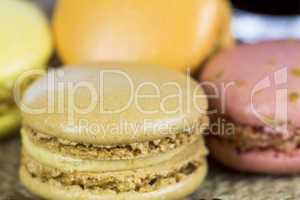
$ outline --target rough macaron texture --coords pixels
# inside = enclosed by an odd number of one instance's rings
[[[283,151],[268,144],[267,139],[271,143],[273,142],[272,138],[280,138],[280,141],[290,140],[299,134],[300,118],[299,119],[300,103],[300,91],[299,87],[300,79],[300,59],[299,55],[300,47],[300,41],[296,40],[283,40],[281,41],[271,41],[248,45],[240,45],[220,53],[213,59],[209,62],[200,78],[203,81],[209,81],[217,86],[217,91],[221,92],[222,88],[226,88],[225,95],[220,98],[215,98],[211,100],[211,108],[218,108],[218,114],[230,122],[249,133],[249,128],[253,130],[242,139],[239,145],[221,136],[212,136],[208,137],[208,144],[211,150],[212,156],[226,165],[243,171],[273,173],[293,173],[300,172],[298,146],[296,145],[292,148]],[[245,151],[241,151],[241,145],[247,146],[247,139],[254,141],[255,145],[255,139],[265,142],[264,147],[260,145]],[[210,87],[205,87],[207,94],[215,94],[215,91]]]
[[[22,181],[29,190],[47,199],[131,199],[173,199],[182,198],[190,194],[198,188],[205,176],[207,168],[205,159],[207,152],[201,134],[208,123],[206,114],[207,106],[206,98],[204,98],[197,104],[201,109],[189,109],[185,108],[172,114],[161,112],[150,113],[146,114],[137,109],[135,105],[130,105],[124,112],[104,114],[95,108],[84,114],[77,112],[72,113],[73,125],[67,126],[70,119],[68,101],[54,101],[55,109],[59,106],[65,106],[65,112],[53,111],[39,114],[23,111],[22,141],[23,145],[20,175]],[[137,67],[121,66],[99,68],[95,67],[72,68],[53,71],[35,82],[24,95],[23,102],[28,108],[42,108],[51,104],[47,95],[49,91],[53,89],[55,97],[63,97],[58,91],[66,91],[65,88],[48,87],[47,82],[52,75],[58,75],[55,83],[71,83],[76,84],[82,81],[98,88],[98,73],[107,70],[123,70],[132,80],[133,85],[137,86],[146,81],[156,84],[163,95],[175,94],[176,90],[170,88],[164,89],[163,84],[173,80],[182,90],[182,94],[185,98],[182,105],[193,105],[189,89],[196,89],[199,85],[191,80],[186,81],[186,76],[168,69],[154,67],[148,68],[144,66]],[[114,108],[127,100],[129,95],[124,77],[120,77],[117,73],[105,75],[105,90],[103,96],[97,97],[97,104],[104,100],[106,108]],[[116,124],[121,126],[125,119],[128,123],[139,124],[137,133],[130,129],[121,129],[117,132],[113,129],[97,129],[88,131],[80,126],[80,120],[85,120],[91,124],[105,125],[109,127]],[[73,93],[72,97],[83,106],[87,106],[92,97],[88,94],[86,88],[82,87],[79,92]],[[149,109],[159,108],[162,96],[158,99],[141,101],[139,106]],[[152,129],[142,121],[151,119],[156,125],[166,125],[161,129]],[[164,105],[171,109],[175,108],[178,101],[174,99]],[[151,87],[145,87],[140,91],[148,94],[152,92]],[[202,89],[198,87],[197,94],[205,97]],[[191,88],[186,87],[188,84]],[[165,126],[169,126],[170,130]]]

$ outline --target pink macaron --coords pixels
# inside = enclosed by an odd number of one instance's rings
[[[284,41],[271,41],[254,44],[248,44],[240,45],[224,51],[215,56],[207,65],[200,77],[201,83],[204,87],[210,101],[210,113],[212,117],[212,122],[209,135],[207,141],[212,157],[229,167],[242,171],[261,173],[282,174],[300,173],[300,41],[296,40],[286,40]]]

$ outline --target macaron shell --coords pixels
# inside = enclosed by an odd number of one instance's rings
[[[220,12],[221,18],[221,36],[220,43],[219,45],[221,49],[226,48],[228,48],[234,45],[235,44],[235,40],[232,33],[231,29],[232,15],[232,10],[230,2],[227,0],[222,0],[219,2],[223,5],[222,8],[222,12]]]
[[[10,105],[6,103],[0,103],[0,115],[1,115],[7,111],[11,108],[11,105]]]
[[[117,0],[105,1],[94,3],[90,1],[77,1],[66,0],[59,1],[56,7],[54,18],[54,26],[55,36],[59,53],[63,61],[68,64],[72,64],[98,61],[105,62],[115,61],[120,62],[133,62],[141,64],[149,64],[165,66],[183,71],[190,67],[195,68],[207,58],[214,49],[219,40],[220,34],[220,27],[223,26],[221,16],[223,5],[219,0],[191,0],[187,1],[181,0],[175,2],[155,0],[156,1],[133,1],[125,0],[121,2]],[[88,14],[79,18],[77,13],[94,13]],[[129,13],[128,7],[131,8]]]
[[[8,135],[14,133],[16,133],[21,123],[21,119],[19,110],[16,108],[9,108],[9,109],[0,115],[0,138],[6,137]]]
[[[298,150],[288,153],[276,152],[271,149],[267,150],[248,151],[250,152],[239,153],[237,149],[233,145],[212,137],[208,137],[207,144],[210,150],[210,155],[215,159],[223,164],[228,167],[241,171],[257,173],[278,174],[291,174],[300,172],[300,151]]]
[[[52,51],[52,42],[47,20],[40,9],[33,4],[27,1],[13,0],[1,0],[0,11],[0,22],[1,26],[0,39],[0,88],[10,91],[15,79],[24,71],[34,68],[45,68],[45,64],[48,60]]]
[[[238,123],[254,126],[266,126],[265,118],[275,118],[276,109],[277,109],[277,120],[284,120],[286,112],[280,112],[278,110],[287,106],[287,120],[292,126],[300,127],[300,120],[299,116],[300,108],[300,102],[298,98],[300,92],[299,88],[300,78],[297,72],[300,68],[300,58],[298,54],[300,50],[300,41],[294,40],[281,41],[263,42],[258,44],[248,45],[240,45],[221,52],[213,59],[207,65],[200,79],[206,81],[216,84],[219,91],[225,88],[227,94],[217,99],[211,99],[212,104],[219,108],[222,113],[224,113],[234,121]],[[255,87],[261,86],[266,78],[270,80],[271,85],[258,91],[254,91]],[[283,99],[276,99],[281,89],[286,89],[287,93]],[[213,87],[205,87],[207,94],[215,94]],[[283,105],[285,99],[287,101],[287,105]],[[295,98],[289,99],[294,94]]]
[[[232,31],[226,28],[222,31],[221,39],[218,45],[219,48],[222,49],[229,48],[235,45],[236,43],[236,42],[231,32]]]
[[[5,102],[9,101],[10,100],[11,100],[12,93],[8,88],[7,86],[0,85],[0,101]]]
[[[102,90],[99,84],[99,73],[106,71],[105,67],[92,68],[70,68],[59,71],[52,71],[34,83],[26,92],[23,99],[23,104],[28,108],[33,108],[36,112],[36,108],[48,109],[44,112],[39,114],[23,111],[24,124],[39,132],[61,138],[80,143],[99,144],[103,145],[124,144],[147,141],[162,138],[187,131],[197,131],[199,124],[202,128],[207,127],[208,120],[206,116],[207,104],[206,96],[200,86],[194,81],[185,75],[179,72],[165,68],[155,67],[133,67],[115,68],[117,73],[106,73],[103,80],[107,89]],[[48,102],[48,87],[47,82],[49,77],[60,74],[65,74],[59,83],[76,83],[81,81],[92,84],[99,93],[97,98],[102,101],[93,101],[98,104],[88,112],[73,112],[74,110],[67,110],[72,106],[67,100],[63,106],[65,110],[62,112],[52,111],[48,108],[52,105],[51,109],[58,108],[58,103],[62,101],[56,99],[52,102]],[[64,99],[74,100],[84,106],[89,105],[91,101],[89,90],[85,87],[79,92],[69,95],[68,92],[64,92]],[[151,98],[140,98],[138,103],[130,100],[137,95],[132,95],[131,85],[135,88],[133,94],[154,94],[155,91],[153,87],[143,87],[138,90],[135,89],[146,81],[153,84],[159,88],[159,97]],[[53,97],[61,97],[60,90],[54,90]],[[174,97],[180,90],[180,98]],[[176,87],[169,85],[169,83],[174,83]],[[118,74],[125,71],[125,78],[124,73]],[[195,99],[193,95],[198,96]],[[129,106],[123,107],[129,103]]]

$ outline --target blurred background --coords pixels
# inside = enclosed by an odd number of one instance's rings
[[[258,40],[267,39],[297,38],[300,38],[300,0],[273,1],[275,0],[253,0],[249,1],[245,0],[232,0],[235,9],[235,13],[233,22],[232,26],[235,37],[244,42],[254,42]]]

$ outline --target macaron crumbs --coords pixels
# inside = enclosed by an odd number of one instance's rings
[[[62,97],[59,93],[67,90],[66,86],[84,82],[96,88],[97,94],[97,104],[105,102],[105,108],[116,108],[127,100],[129,96],[127,80],[115,73],[109,74],[103,77],[105,86],[99,90],[98,79],[98,73],[105,71],[105,67],[99,68],[87,66],[83,68],[71,68],[51,72],[34,83],[24,95],[23,104],[30,108],[39,108],[53,104],[55,108],[65,106],[64,112],[55,111],[37,114],[23,111],[22,144],[22,164],[20,170],[21,180],[30,191],[46,199],[82,200],[93,199],[105,200],[130,199],[178,199],[186,197],[195,191],[202,182],[206,174],[207,168],[206,158],[207,152],[201,135],[208,125],[206,112],[207,104],[204,92],[193,79],[186,81],[186,75],[168,69],[124,66],[109,67],[109,70],[117,70],[126,74],[131,79],[134,86],[147,82],[151,82],[158,87],[161,94],[168,95],[174,94],[180,88],[184,99],[179,111],[167,113],[161,111],[146,113],[138,109],[133,103],[126,109],[117,113],[105,113],[95,109],[83,114],[77,111],[71,112],[72,108],[68,106],[71,101],[58,101],[50,102],[47,96],[49,89],[47,82],[52,75],[62,75],[51,84],[65,87],[58,89],[54,89],[53,97]],[[130,129],[121,129],[116,132],[109,129],[84,129],[79,122],[84,119],[90,125],[108,125],[124,125],[124,118],[127,123],[140,124],[134,132]],[[70,96],[64,96],[65,100],[69,97],[85,106],[93,97],[86,92],[88,88],[82,87],[79,91]],[[164,96],[149,100],[149,98],[140,101],[139,108],[159,109]],[[195,109],[191,91],[196,91],[198,96],[203,96],[196,104],[202,109]],[[165,104],[168,108],[174,108],[180,101],[173,99]],[[144,94],[151,94],[153,87],[143,87],[140,91]],[[172,83],[178,84],[176,88],[164,88],[163,84]],[[72,125],[68,125],[69,114],[72,113]],[[154,126],[149,126],[144,120],[152,120]],[[164,125],[157,129],[152,129],[159,125]],[[188,108],[182,105],[193,106]]]
[[[296,68],[292,68],[291,70],[291,74],[295,76],[300,77],[300,67]]]

